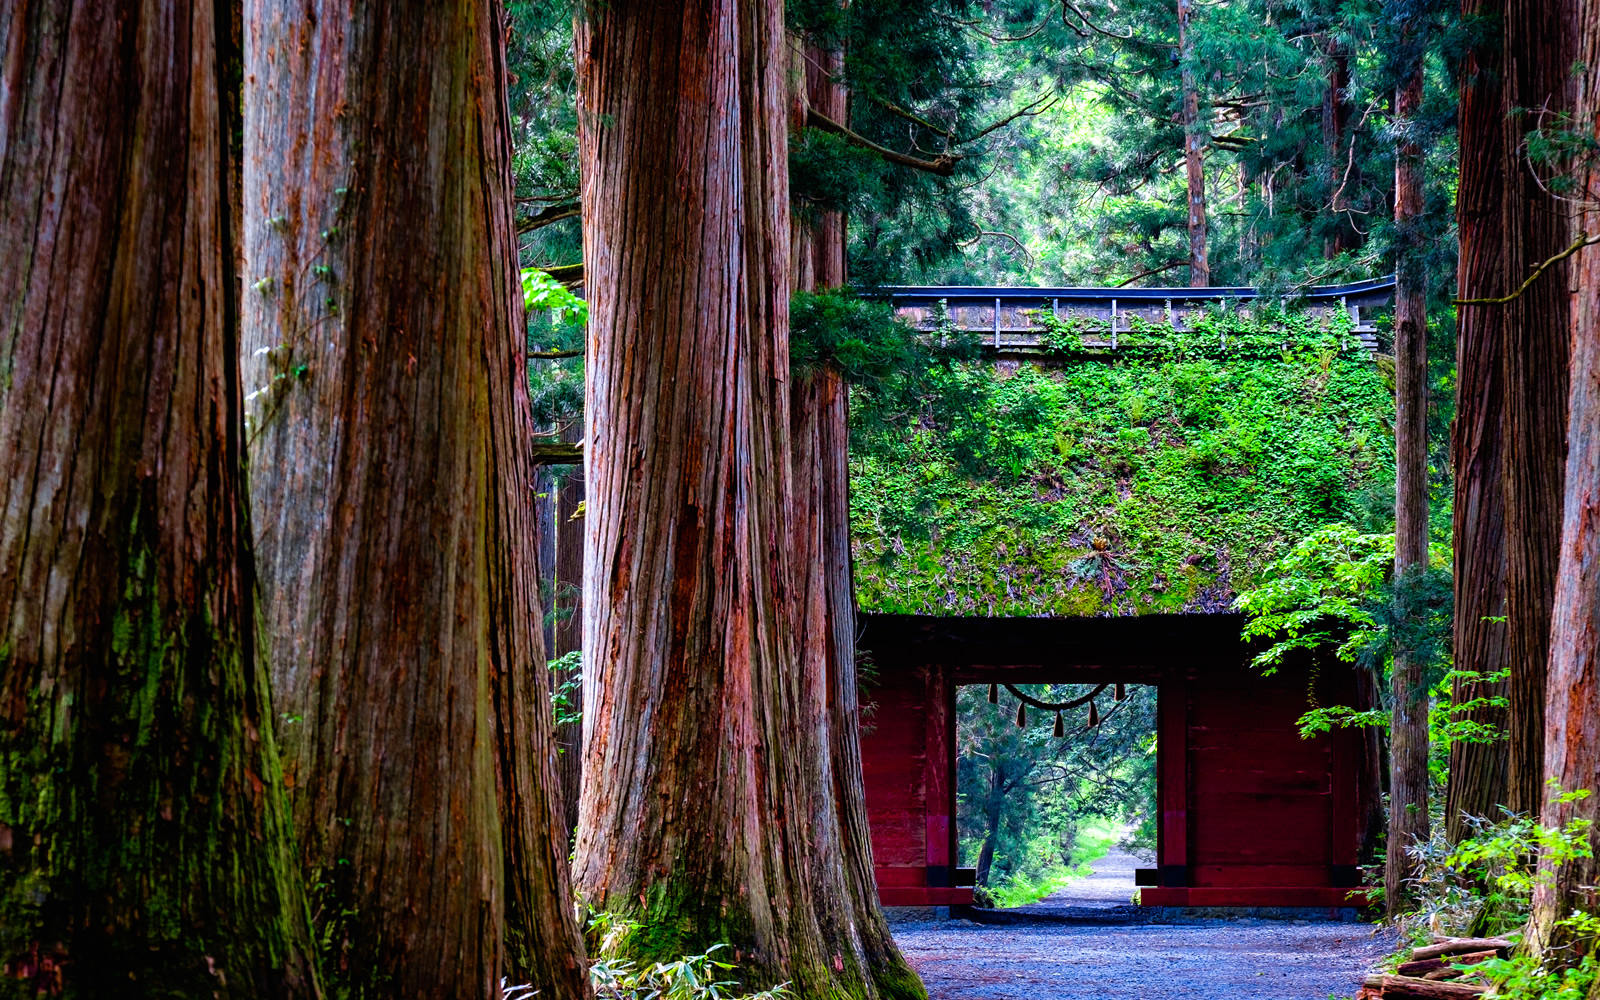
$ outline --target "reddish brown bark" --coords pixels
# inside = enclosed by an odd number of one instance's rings
[[[227,5],[135,2],[92,5],[55,1],[11,6],[0,22],[0,254],[4,329],[0,333],[0,611],[0,978],[8,995],[315,997],[312,946],[283,797],[264,662],[258,656],[254,580],[242,479],[236,277],[227,184],[236,59]]]
[[[1501,486],[1504,393],[1503,378],[1504,311],[1493,307],[1461,307],[1457,314],[1457,401],[1451,437],[1455,483],[1453,521],[1454,579],[1454,658],[1458,670],[1490,675],[1506,668],[1504,499]],[[1494,297],[1509,292],[1501,218],[1506,179],[1502,61],[1498,38],[1470,50],[1464,66],[1459,111],[1461,157],[1457,212],[1459,239],[1459,298]],[[1465,816],[1494,816],[1506,793],[1507,749],[1504,742],[1456,742],[1451,746],[1445,817],[1448,837],[1457,842],[1467,833]],[[1505,695],[1505,682],[1456,680],[1451,694],[1456,704]],[[1506,709],[1486,706],[1454,717],[1505,731]],[[1465,0],[1463,17],[1483,15],[1494,0]]]
[[[1548,661],[1561,520],[1568,375],[1569,263],[1561,262],[1540,277],[1528,290],[1503,308],[1506,442],[1503,453],[1507,563],[1507,606],[1510,664],[1508,805],[1516,811],[1538,811],[1543,793],[1545,675]],[[1517,285],[1541,262],[1566,248],[1572,238],[1568,208],[1543,190],[1535,173],[1549,172],[1549,165],[1530,163],[1520,146],[1529,131],[1540,124],[1534,108],[1559,112],[1570,107],[1567,92],[1572,53],[1561,4],[1538,0],[1506,0],[1504,5],[1505,85],[1504,147],[1510,155],[1502,225],[1507,276]]]
[[[503,975],[557,997],[579,997],[588,989],[552,799],[556,777],[534,561],[533,477],[525,455],[530,433],[510,196],[509,145],[499,4],[475,2],[398,5],[331,0],[306,6],[266,3],[252,7],[246,35],[246,346],[257,535],[303,862],[323,886],[322,929],[337,949],[340,984],[353,992],[418,998],[494,994]]]
[[[879,904],[866,809],[859,735],[861,719],[855,652],[856,624],[849,523],[849,387],[835,369],[795,373],[790,414],[794,479],[793,558],[798,581],[799,646],[804,674],[802,724],[813,730],[817,769],[814,777],[810,858],[819,923],[832,950],[863,970],[872,997],[926,997],[925,990],[896,947]],[[798,290],[815,291],[841,287],[845,280],[846,245],[843,213],[832,211],[808,212],[802,205],[792,218],[791,277]],[[791,38],[792,64],[791,125],[802,128],[812,107],[837,122],[848,123],[848,98],[842,82],[843,51]]]
[[[1199,109],[1199,95],[1190,27],[1193,0],[1177,0],[1182,96],[1182,123],[1185,134],[1186,199],[1187,228],[1190,253],[1190,286],[1205,287],[1210,284],[1206,199],[1203,154],[1205,143]]]
[[[1543,772],[1555,782],[1545,789],[1541,819],[1546,826],[1563,826],[1572,819],[1600,820],[1600,254],[1589,248],[1573,258],[1571,314],[1571,387],[1559,572],[1553,611],[1545,720],[1547,731]],[[1596,907],[1595,883],[1600,880],[1600,867],[1592,857],[1573,861],[1535,891],[1533,914],[1526,937],[1536,954],[1572,936],[1554,925],[1579,907],[1593,913]],[[1562,2],[1561,13],[1571,18],[1558,26],[1572,38],[1572,53],[1579,62],[1577,124],[1591,140],[1600,136],[1600,4],[1593,0]],[[1600,169],[1591,160],[1576,176],[1585,201],[1576,221],[1580,232],[1600,233]],[[1578,801],[1562,802],[1560,793],[1581,789],[1597,793]],[[1599,825],[1590,827],[1591,848],[1597,845]]]
[[[1415,142],[1403,137],[1396,147],[1395,220],[1399,236],[1395,304],[1396,576],[1399,581],[1428,569],[1429,513],[1427,473],[1427,412],[1426,287],[1419,233],[1422,198],[1422,153]],[[1428,837],[1428,696],[1424,679],[1424,662],[1410,650],[1397,650],[1392,667],[1392,691],[1390,810],[1387,846],[1386,898],[1391,914],[1405,905],[1405,882],[1413,867],[1405,848]],[[1414,62],[1396,89],[1396,118],[1408,124],[1419,111],[1424,90],[1420,43],[1411,39]]]
[[[749,983],[791,982],[803,996],[857,995],[870,988],[855,955],[833,950],[810,845],[825,753],[810,713],[819,669],[805,669],[795,631],[800,617],[792,555],[787,313],[790,290],[785,77],[789,70],[781,4],[769,0],[701,0],[671,7],[629,0],[594,9],[578,31],[586,276],[590,298],[584,646],[586,657],[585,774],[575,866],[577,886],[590,904],[643,922],[623,949],[642,958],[674,957],[728,941]]]

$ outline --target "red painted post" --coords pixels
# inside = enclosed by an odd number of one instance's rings
[[[1165,888],[1187,887],[1188,883],[1188,705],[1187,679],[1183,667],[1169,670],[1158,687],[1158,774],[1160,809],[1160,885]]]
[[[927,670],[925,733],[926,744],[925,769],[926,844],[927,884],[932,887],[947,887],[953,884],[955,860],[955,691],[952,672],[946,665],[930,664]]]

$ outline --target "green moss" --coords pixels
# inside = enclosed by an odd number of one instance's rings
[[[34,996],[36,989],[69,997],[251,997],[281,991],[288,981],[311,987],[305,907],[299,893],[275,747],[259,725],[266,708],[266,679],[241,622],[215,623],[204,600],[179,608],[159,594],[152,540],[141,529],[155,518],[132,516],[122,534],[127,549],[115,568],[118,600],[107,609],[91,607],[61,627],[76,639],[56,662],[13,663],[9,640],[0,676],[21,674],[28,682],[25,707],[0,732],[0,960],[12,974],[0,976],[0,998]]]
[[[852,523],[858,598],[865,611],[949,615],[1129,615],[1224,610],[1288,544],[1326,523],[1361,520],[1367,499],[1393,476],[1392,399],[1370,354],[1340,345],[1345,330],[1319,331],[1278,317],[1270,327],[1220,320],[1178,337],[1142,331],[1118,355],[961,364],[941,374],[940,395],[903,434],[873,436],[852,454]]]

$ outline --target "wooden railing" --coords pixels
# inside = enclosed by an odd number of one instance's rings
[[[1346,312],[1353,322],[1353,336],[1366,348],[1376,351],[1378,344],[1371,311],[1392,301],[1395,278],[1391,276],[1345,285],[1314,287],[1290,300],[1246,287],[1173,288],[1026,288],[1004,287],[899,286],[879,288],[867,294],[890,299],[897,314],[921,329],[934,329],[942,322],[952,323],[956,328],[983,335],[985,345],[997,351],[1035,352],[1047,346],[1041,315],[1050,314],[1063,321],[1090,320],[1094,332],[1082,335],[1083,346],[1115,351],[1120,337],[1136,323],[1164,324],[1181,331],[1190,329],[1194,313],[1221,308],[1250,313],[1262,303],[1282,304],[1314,317]]]

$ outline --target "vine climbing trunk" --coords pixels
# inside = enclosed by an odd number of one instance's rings
[[[1569,261],[1561,261],[1539,277],[1524,294],[1497,309],[1503,310],[1506,444],[1502,450],[1507,559],[1507,609],[1509,641],[1509,784],[1506,804],[1515,811],[1537,812],[1543,797],[1545,733],[1544,710],[1561,521],[1568,387]],[[1568,77],[1574,60],[1561,1],[1504,0],[1505,96],[1502,119],[1507,183],[1501,227],[1506,252],[1505,269],[1514,287],[1543,261],[1565,249],[1572,239],[1568,205],[1549,192],[1536,171],[1549,168],[1528,159],[1525,143],[1530,131],[1549,124],[1543,113],[1570,110]]]
[[[695,0],[677,5],[618,0],[588,11],[577,32],[586,279],[591,302],[586,461],[584,783],[575,861],[576,884],[588,904],[640,922],[619,949],[640,959],[670,959],[726,942],[749,984],[788,982],[806,997],[860,996],[873,987],[856,951],[837,947],[839,899],[818,899],[818,883],[843,896],[836,852],[812,844],[829,749],[813,715],[825,663],[807,663],[801,653],[799,584],[793,563],[788,317],[791,286],[786,123],[789,57],[778,0]]]
[[[1420,109],[1423,92],[1421,28],[1414,25],[1405,42],[1409,62],[1398,83],[1395,102],[1400,134],[1396,147],[1395,210],[1397,245],[1395,307],[1396,587],[1402,606],[1407,600],[1407,583],[1428,569],[1429,516],[1427,442],[1427,295],[1420,232],[1423,178],[1420,146],[1409,132]],[[1405,883],[1414,867],[1407,848],[1428,838],[1428,694],[1424,676],[1426,664],[1415,650],[1400,648],[1395,653],[1391,675],[1392,693],[1390,806],[1385,884],[1389,913],[1400,912],[1409,896]]]
[[[1451,742],[1445,816],[1448,839],[1458,841],[1468,834],[1466,816],[1495,816],[1496,806],[1506,800],[1508,755],[1503,738],[1507,710],[1490,702],[1506,696],[1506,681],[1494,678],[1507,668],[1509,651],[1505,614],[1505,512],[1501,477],[1504,430],[1504,312],[1500,308],[1463,306],[1457,312],[1457,402],[1452,434],[1452,460],[1454,472],[1453,549],[1455,553],[1453,651],[1458,677],[1453,683],[1452,701],[1477,706],[1452,718],[1490,729],[1496,736]],[[1501,216],[1506,181],[1503,68],[1499,37],[1471,47],[1463,66],[1459,111],[1461,153],[1457,213],[1459,237],[1458,285],[1460,299],[1505,295],[1509,278]],[[1485,16],[1496,0],[1466,0],[1464,17]]]
[[[1210,283],[1207,212],[1203,154],[1205,144],[1199,108],[1200,100],[1195,64],[1192,23],[1193,0],[1177,0],[1180,69],[1182,93],[1182,121],[1185,149],[1187,229],[1189,244],[1190,287],[1207,287]]]
[[[861,712],[855,654],[856,620],[849,524],[849,386],[833,366],[812,371],[793,372],[790,405],[794,506],[792,526],[802,680],[800,703],[806,729],[814,734],[810,852],[818,920],[831,950],[863,970],[870,996],[925,998],[925,990],[896,947],[879,904],[867,815],[859,735]],[[798,205],[791,216],[791,280],[796,290],[817,291],[843,287],[846,264],[844,213]],[[837,122],[848,123],[848,99],[843,83],[844,52],[791,35],[790,127],[804,128],[811,107]]]
[[[248,279],[244,317],[254,502],[267,613],[302,862],[322,888],[320,932],[337,953],[337,987],[354,995],[444,997],[497,995],[502,975],[556,998],[586,995],[587,979],[564,863],[566,843],[551,805],[556,778],[533,552],[533,477],[525,453],[531,434],[511,206],[510,156],[500,5],[472,0],[404,4],[327,0],[304,5],[263,1],[247,8],[244,190]]]
[[[295,864],[259,638],[242,464],[235,257],[228,186],[239,60],[226,3],[49,1],[11,6],[0,25],[6,71],[0,118],[0,295],[6,313],[0,333],[0,511],[0,965],[7,996],[292,998],[319,996],[303,890]]]
[[[1570,408],[1559,569],[1553,609],[1545,721],[1547,731],[1543,771],[1553,782],[1543,790],[1542,821],[1546,826],[1563,826],[1574,819],[1589,820],[1590,849],[1600,847],[1600,787],[1596,787],[1600,771],[1600,257],[1590,248],[1573,257],[1572,279]],[[1579,935],[1557,925],[1577,908],[1594,913],[1600,866],[1592,857],[1573,859],[1537,884],[1526,940],[1536,953],[1548,953]],[[1572,38],[1571,56],[1578,62],[1576,124],[1590,142],[1600,138],[1600,1],[1568,0],[1560,5],[1564,18],[1556,27]],[[1576,223],[1582,233],[1600,233],[1600,168],[1592,159],[1579,166],[1576,178],[1582,199]],[[1575,800],[1563,794],[1582,789],[1595,793]]]

